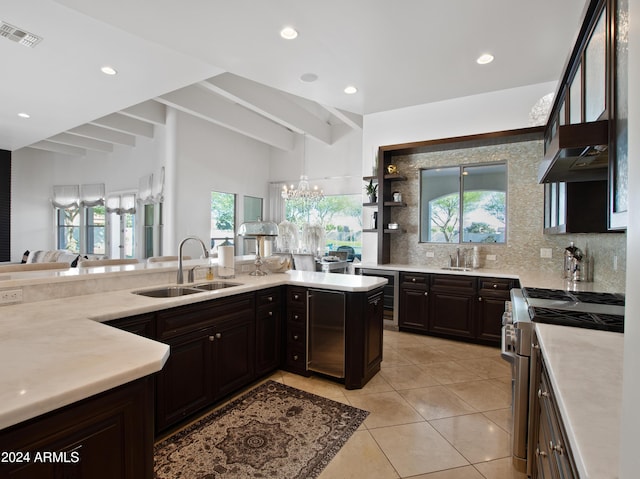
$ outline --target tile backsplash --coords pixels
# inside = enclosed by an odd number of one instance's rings
[[[543,235],[544,187],[537,182],[537,170],[543,154],[542,141],[527,141],[515,143],[438,151],[396,157],[395,162],[400,173],[407,177],[408,181],[394,183],[394,189],[400,192],[407,208],[393,208],[391,220],[406,230],[406,234],[391,235],[391,263],[440,267],[448,264],[450,254],[454,254],[457,247],[472,249],[472,245],[463,245],[428,243],[419,243],[420,193],[420,169],[425,168],[500,162],[506,161],[508,170],[507,222],[507,242],[503,244],[479,244],[481,267],[499,270],[518,271],[537,270],[560,276],[562,272],[564,250],[572,240],[581,250],[587,249],[594,257],[594,280],[605,283],[616,290],[624,291],[626,263],[626,233]],[[551,250],[551,258],[541,258],[541,249]]]

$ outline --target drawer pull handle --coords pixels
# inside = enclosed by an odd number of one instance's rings
[[[208,337],[209,341],[213,342],[215,339],[215,337],[211,335]]]
[[[271,296],[270,296],[266,299],[270,302],[274,301],[273,300],[273,297]]]
[[[268,316],[273,316],[273,312],[271,311],[269,311],[268,314]]]
[[[215,336],[216,339],[221,339],[221,335],[222,337],[221,333],[216,333]]]
[[[297,335],[293,335],[293,339],[297,341],[299,338],[299,336]]]
[[[539,389],[537,394],[538,396],[538,398],[547,397],[549,397],[549,393],[547,391],[543,391],[540,389]]]
[[[547,453],[543,451],[542,451],[538,448],[536,448],[536,455],[542,457],[546,457],[547,455]]]
[[[412,282],[416,283],[414,282],[416,282],[416,278],[412,278]]]
[[[299,357],[298,355],[294,355],[293,358],[294,361],[298,361]]]
[[[424,296],[428,296],[428,292],[424,292]]]
[[[554,451],[558,453],[558,455],[562,455],[564,452],[564,450],[561,444],[553,445],[552,441],[549,442],[550,448],[553,452]]]
[[[294,314],[293,316],[294,320],[298,320],[299,319],[299,315],[298,314]]]
[[[481,302],[483,301],[482,297],[478,297],[478,301]]]
[[[496,289],[498,288],[498,285],[497,284],[493,284],[493,288]]]
[[[298,294],[294,294],[293,298],[295,299],[293,300],[297,300],[299,299],[299,295]]]

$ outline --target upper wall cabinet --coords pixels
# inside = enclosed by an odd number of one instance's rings
[[[585,11],[584,20],[577,40],[560,81],[556,98],[545,133],[545,158],[540,168],[539,179],[541,183],[594,181],[599,180],[608,180],[608,193],[602,207],[607,214],[608,229],[622,229],[626,228],[627,161],[627,62],[628,0],[590,0]]]

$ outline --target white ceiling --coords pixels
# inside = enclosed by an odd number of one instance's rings
[[[361,115],[408,106],[559,79],[563,67],[578,30],[586,0],[393,0],[56,0],[2,0],[0,20],[43,37],[42,42],[32,49],[0,37],[0,149],[13,150],[39,142],[40,149],[53,144],[95,149],[106,148],[101,144],[87,144],[86,139],[102,138],[102,142],[129,144],[139,133],[117,125],[144,120],[148,126],[161,121],[163,105],[171,105],[280,148],[290,148],[292,132],[304,132],[330,144],[344,127],[361,128]],[[299,30],[299,37],[289,42],[280,38],[279,30],[288,24]],[[474,61],[483,52],[493,53],[496,61],[483,67]],[[107,63],[119,70],[115,77],[107,77],[98,70]],[[299,77],[306,72],[318,75],[318,81],[304,84]],[[343,88],[353,84],[359,89],[355,95],[345,95]],[[129,132],[129,137],[111,140],[112,132]],[[29,112],[31,119],[18,118],[18,112]],[[72,140],[84,137],[82,146]]]

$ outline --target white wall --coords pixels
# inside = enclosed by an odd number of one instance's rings
[[[623,401],[622,405],[620,478],[625,479],[637,478],[640,470],[640,456],[638,452],[638,432],[640,428],[640,344],[640,297],[636,294],[640,289],[640,278],[638,274],[640,270],[640,217],[637,213],[640,209],[640,165],[636,160],[640,154],[640,137],[632,133],[640,130],[640,70],[640,0],[629,0],[629,15],[630,21],[629,44],[629,122],[628,126],[629,136],[629,192],[629,211],[636,214],[629,214],[627,234],[627,288],[625,318],[624,351]]]
[[[374,161],[379,146],[399,144],[477,134],[530,127],[529,116],[531,109],[540,98],[547,94],[555,91],[557,81],[539,84],[459,98],[433,103],[366,115],[364,119],[362,172],[367,175],[371,174]],[[377,262],[377,240],[375,234],[364,234],[362,256],[364,262],[373,263]]]
[[[139,139],[136,148],[116,146],[113,153],[88,152],[85,157],[78,157],[25,148],[12,152],[12,204],[11,227],[11,261],[20,261],[25,250],[56,249],[53,209],[51,205],[52,189],[54,185],[105,183],[106,193],[124,190],[137,190],[139,177],[150,174],[160,169],[158,160],[161,156],[159,151],[163,146],[163,132],[159,131],[155,139]]]

